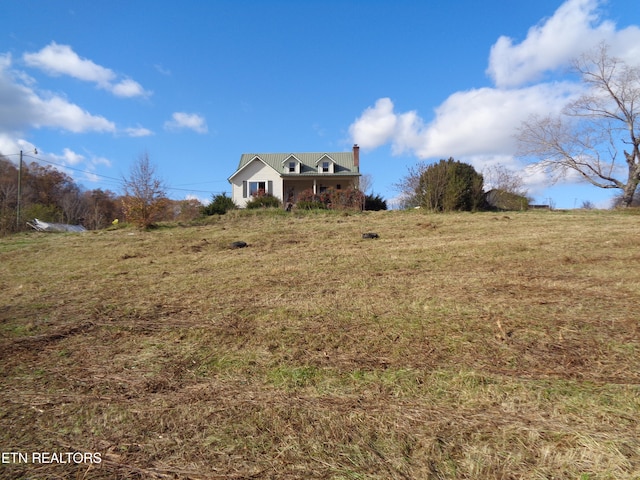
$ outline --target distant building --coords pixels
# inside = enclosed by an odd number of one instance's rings
[[[498,189],[493,189],[485,193],[485,199],[486,203],[490,208],[498,210],[508,210],[513,211],[526,210],[531,207],[527,198],[526,197],[502,190]]]
[[[232,186],[232,198],[235,204],[242,208],[255,196],[265,193],[270,194],[280,199],[284,204],[296,202],[297,194],[310,188],[315,194],[319,194],[329,188],[340,190],[350,187],[358,187],[360,174],[359,163],[359,146],[354,144],[352,152],[292,153],[242,153],[237,170],[228,179]]]

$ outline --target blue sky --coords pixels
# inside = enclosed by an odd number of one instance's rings
[[[147,153],[175,199],[193,196],[207,202],[214,193],[231,192],[227,181],[244,152],[325,152],[349,150],[354,143],[361,145],[361,172],[371,175],[373,191],[390,200],[399,194],[394,187],[414,164],[452,157],[473,164],[479,171],[498,164],[522,175],[534,200],[564,208],[578,207],[587,200],[606,208],[613,193],[570,181],[552,186],[515,157],[515,128],[532,113],[557,111],[576,88],[565,72],[570,60],[603,40],[611,45],[613,53],[630,61],[640,61],[640,11],[636,0],[451,0],[447,2],[420,0],[225,0],[197,1],[129,0],[125,1],[1,0],[0,9],[0,152],[16,161],[16,153],[37,147],[39,159],[54,163],[88,189],[101,188],[120,192],[120,179],[141,154]]]

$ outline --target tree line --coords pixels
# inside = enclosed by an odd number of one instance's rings
[[[18,166],[0,154],[0,236],[28,229],[26,222],[37,218],[42,221],[56,223],[79,224],[90,230],[101,229],[109,226],[117,219],[121,221],[135,221],[139,213],[136,209],[136,199],[148,192],[132,190],[133,173],[129,178],[124,180],[125,190],[124,195],[119,195],[112,191],[100,189],[86,190],[79,185],[67,174],[51,166],[35,163],[23,164],[18,181]],[[152,221],[173,220],[189,220],[201,215],[202,204],[197,200],[172,200],[167,197],[163,189],[154,191]]]
[[[198,199],[174,200],[167,198],[167,187],[156,173],[156,169],[145,152],[132,165],[128,176],[122,178],[122,194],[118,195],[112,191],[99,189],[85,190],[68,175],[50,166],[44,166],[34,162],[22,166],[21,170],[8,159],[0,154],[0,236],[28,229],[27,222],[36,218],[45,222],[82,225],[91,231],[111,226],[115,221],[133,224],[142,228],[148,228],[161,221],[190,221],[203,216],[222,214],[237,207],[226,194],[213,195],[210,203],[204,206]],[[347,191],[351,196],[344,198],[344,191],[325,196],[333,208],[354,206],[372,210],[387,209],[386,201],[378,196],[366,195],[356,191]],[[281,207],[280,200],[264,195],[255,199],[254,208]]]

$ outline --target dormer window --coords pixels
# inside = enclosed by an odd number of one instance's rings
[[[335,162],[332,158],[327,155],[324,155],[316,161],[317,171],[321,174],[331,174],[335,173]]]
[[[282,169],[283,173],[288,174],[297,174],[301,173],[301,162],[294,154],[287,156],[282,162]]]

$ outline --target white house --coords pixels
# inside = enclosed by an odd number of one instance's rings
[[[352,152],[296,153],[242,153],[237,170],[228,179],[232,186],[232,200],[241,208],[245,207],[247,202],[259,192],[269,193],[280,199],[284,204],[295,203],[299,193],[310,188],[318,195],[328,188],[341,189],[352,187],[358,187],[360,174],[359,167],[359,146],[354,144]]]

